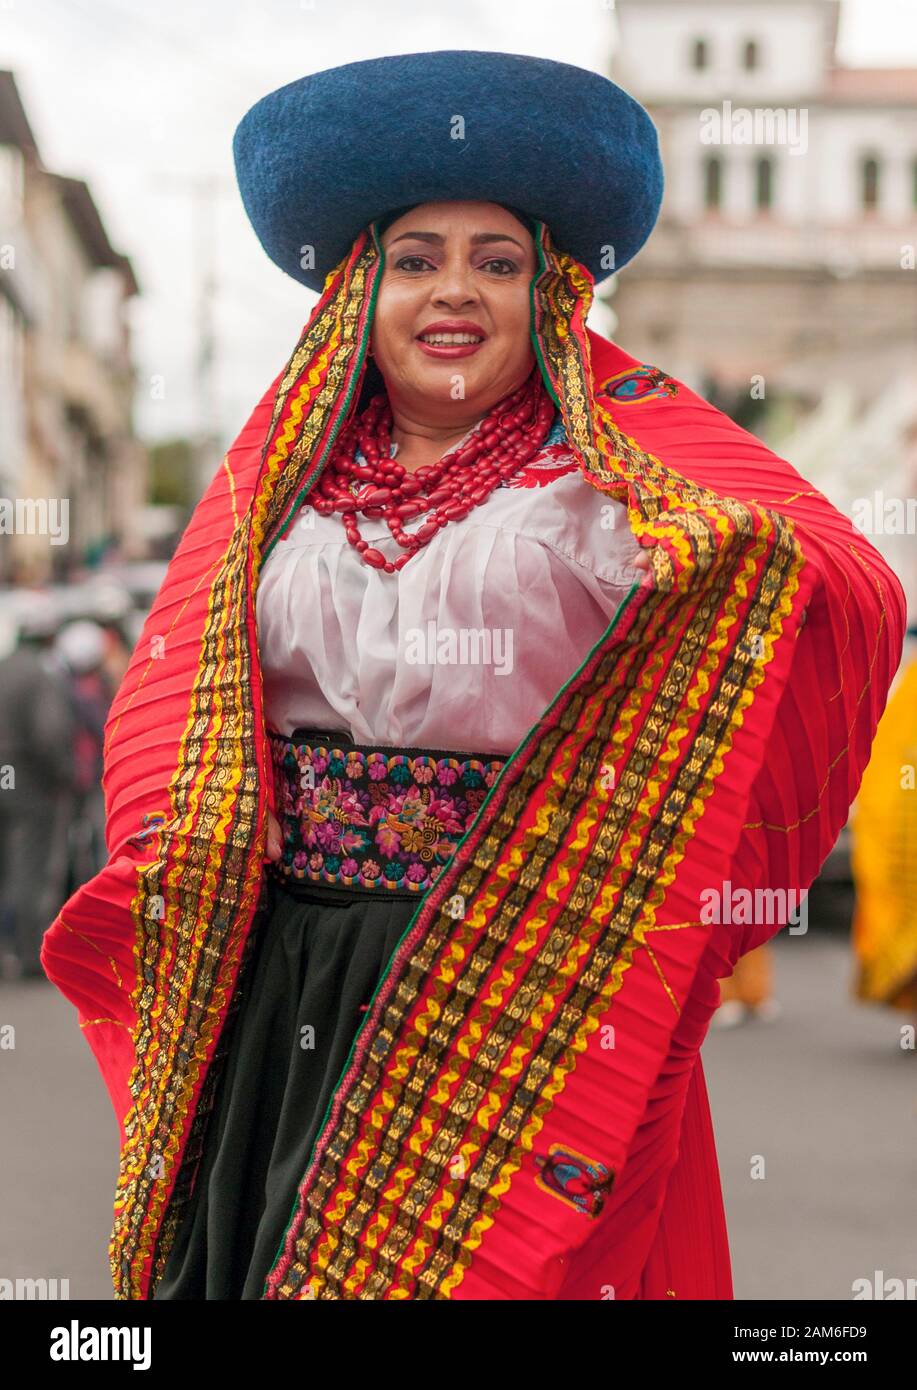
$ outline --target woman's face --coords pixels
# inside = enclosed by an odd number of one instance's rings
[[[392,223],[381,236],[386,258],[373,320],[371,348],[394,408],[431,423],[482,414],[526,379],[535,363],[530,334],[529,288],[537,262],[532,235],[514,215],[496,203],[445,201],[420,204]],[[454,334],[480,340],[475,343],[455,340]],[[439,343],[423,341],[433,333],[440,337]]]

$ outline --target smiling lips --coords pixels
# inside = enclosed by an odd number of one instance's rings
[[[486,339],[487,335],[480,326],[472,322],[461,320],[453,321],[438,321],[427,326],[415,339],[420,349],[430,356],[442,358],[457,358],[471,355],[478,350]]]

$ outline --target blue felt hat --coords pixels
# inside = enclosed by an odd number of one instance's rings
[[[364,60],[307,75],[263,97],[246,113],[235,131],[233,146],[237,177],[244,206],[265,251],[279,267],[314,291],[321,292],[328,272],[345,256],[362,228],[393,210],[436,200],[483,200],[509,205],[547,223],[555,244],[586,266],[598,284],[636,255],[654,226],[662,197],[663,173],[656,130],[644,107],[606,77],[568,64],[517,54],[461,50],[446,50]]]

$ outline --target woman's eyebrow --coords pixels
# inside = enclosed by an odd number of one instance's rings
[[[487,233],[480,233],[472,235],[471,242],[477,244],[505,241],[509,241],[518,246],[521,250],[525,250],[522,244],[509,234]],[[401,234],[390,243],[391,246],[404,239],[412,239],[441,244],[445,240],[441,234],[430,232],[415,231]]]

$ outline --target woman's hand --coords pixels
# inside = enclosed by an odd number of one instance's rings
[[[273,812],[268,811],[268,831],[266,853],[268,859],[274,861],[280,858],[282,853],[282,837],[279,823]]]

